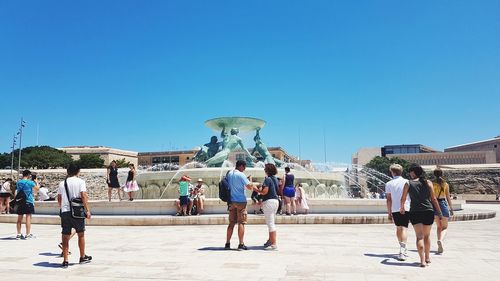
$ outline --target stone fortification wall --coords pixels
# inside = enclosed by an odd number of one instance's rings
[[[86,182],[89,196],[91,200],[107,199],[106,169],[83,169],[80,174],[80,177]],[[33,170],[32,172],[37,174],[38,178],[42,178],[41,185],[46,188],[55,195],[57,191],[58,184],[66,178],[66,171],[62,169],[56,169],[54,170]],[[121,184],[125,183],[127,173],[129,169],[119,169],[119,180]],[[10,170],[0,170],[0,183],[3,183],[5,179],[10,178]],[[118,199],[116,192],[113,192],[113,198]]]
[[[443,170],[444,174],[452,189],[453,193],[462,194],[497,194],[500,190],[500,169],[486,168],[488,169],[455,169]]]
[[[452,188],[452,192],[458,194],[497,194],[500,190],[500,169],[496,168],[485,168],[483,169],[445,169],[444,172],[447,180]],[[98,200],[107,199],[106,169],[83,169],[80,175],[86,182],[89,195],[92,200]],[[65,178],[66,174],[65,170],[41,170],[35,171],[39,177],[43,177],[42,186],[46,187],[52,192],[56,191],[59,183]],[[124,185],[128,169],[119,169],[119,181]],[[10,178],[10,170],[0,170],[0,184],[7,178]],[[113,198],[117,199],[116,192],[113,192]]]

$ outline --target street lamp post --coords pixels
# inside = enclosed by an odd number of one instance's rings
[[[22,135],[23,129],[25,126],[26,122],[21,117],[21,122],[20,127],[18,133],[19,137],[20,135],[19,142],[19,154],[18,171],[18,175],[20,174],[21,170],[21,161],[22,139]]]
[[[11,149],[12,149],[11,158],[11,179],[13,179],[14,181],[13,174],[14,157],[14,151],[16,143],[16,136],[14,133],[13,137],[13,141]]]

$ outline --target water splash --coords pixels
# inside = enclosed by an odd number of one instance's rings
[[[174,179],[176,179],[180,173],[187,169],[187,167],[192,166],[202,166],[202,168],[204,164],[196,161],[192,161],[192,162],[187,163],[179,168],[177,171],[170,180],[166,186],[163,191],[160,195],[159,199],[161,199]]]

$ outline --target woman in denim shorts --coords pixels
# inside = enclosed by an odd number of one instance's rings
[[[449,186],[446,182],[443,177],[443,171],[438,168],[434,170],[435,181],[433,182],[433,186],[434,192],[438,201],[442,214],[442,219],[439,219],[437,211],[435,214],[435,220],[437,228],[437,237],[438,253],[442,254],[444,250],[443,241],[447,232],[449,218],[453,215],[451,196],[450,198]]]

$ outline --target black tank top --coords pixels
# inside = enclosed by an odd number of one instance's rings
[[[127,180],[125,181],[129,182],[133,180],[133,173],[134,172],[130,171],[129,170]]]
[[[410,212],[419,212],[432,211],[434,210],[431,201],[429,187],[428,189],[427,185],[423,185],[421,181],[409,180],[409,193],[411,201],[410,206]]]

